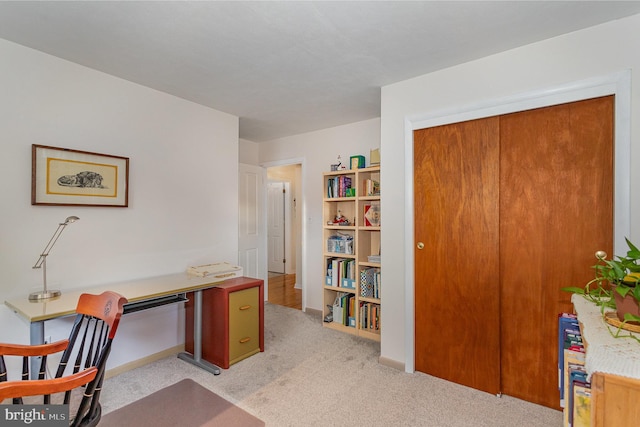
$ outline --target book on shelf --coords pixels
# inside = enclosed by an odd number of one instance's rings
[[[364,226],[369,227],[378,227],[381,225],[380,208],[380,203],[377,201],[373,201],[365,204],[364,207],[363,217],[364,221]]]
[[[564,408],[564,396],[565,382],[564,377],[565,363],[564,359],[565,355],[565,350],[571,347],[572,343],[577,346],[579,345],[577,338],[574,343],[567,339],[567,331],[579,331],[579,324],[576,315],[571,313],[560,313],[558,316],[558,387],[560,394],[560,406]]]
[[[576,377],[578,375],[582,378],[581,374],[577,373],[584,373],[585,371],[584,362],[585,364],[584,353],[581,354],[569,349],[565,349],[563,373],[564,379],[563,381],[564,387],[562,394],[564,397],[564,413],[566,422],[569,423],[572,416],[573,409],[572,402],[572,395],[573,391],[571,387],[571,379]]]
[[[360,302],[360,329],[366,329],[372,331],[380,331],[380,305],[378,304],[366,302]]]
[[[582,389],[590,389],[590,385],[587,381],[587,374],[582,364],[574,369],[572,369],[569,375],[569,386],[568,391],[569,401],[567,406],[564,410],[565,414],[565,425],[570,426],[574,425],[574,412],[576,403],[575,398],[575,393],[576,387],[580,387]]]
[[[381,277],[380,268],[375,268],[371,267],[360,270],[360,295],[363,297],[380,298]]]
[[[345,293],[338,293],[333,304],[333,322],[343,324],[341,325],[355,327],[355,297],[353,294]]]
[[[376,180],[370,179],[366,179],[364,182],[365,195],[368,196],[379,196],[380,194],[380,182]]]
[[[572,427],[591,427],[591,388],[585,385],[578,385],[579,384],[574,385]]]
[[[350,197],[354,196],[352,189],[352,181],[351,177],[342,175],[340,176],[327,179],[327,198],[346,197]]]
[[[558,369],[559,377],[560,405],[563,409],[563,426],[584,426],[584,420],[590,419],[590,387],[585,368],[585,351],[581,333],[576,315],[568,313],[561,313],[558,317]]]
[[[355,260],[351,259],[335,258],[329,258],[327,261],[327,284],[330,286],[339,287],[343,287],[351,289],[355,289],[355,280],[356,272]]]

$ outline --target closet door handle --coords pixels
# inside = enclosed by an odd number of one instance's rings
[[[245,337],[247,338],[240,339],[239,342],[242,343],[246,343],[250,341],[252,339],[249,337]]]
[[[239,307],[239,310],[246,310],[251,308],[251,305],[246,305]]]
[[[422,242],[418,242],[416,246],[418,248],[416,249],[422,250],[424,247],[424,243]]]

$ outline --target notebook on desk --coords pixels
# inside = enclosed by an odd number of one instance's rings
[[[195,277],[203,277],[228,278],[239,277],[243,276],[243,267],[235,266],[227,262],[218,262],[220,263],[215,263],[197,266],[187,267],[187,275]]]

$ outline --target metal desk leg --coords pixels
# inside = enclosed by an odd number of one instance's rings
[[[182,352],[177,355],[179,359],[186,361],[210,372],[215,375],[219,375],[221,371],[219,367],[207,361],[202,359],[202,290],[198,290],[194,292],[194,353],[193,355],[187,352]]]
[[[39,321],[30,323],[30,345],[39,345],[44,343],[44,321]],[[40,367],[40,363],[41,357],[31,357],[30,362],[30,376],[32,380],[37,379],[38,375],[38,371]]]

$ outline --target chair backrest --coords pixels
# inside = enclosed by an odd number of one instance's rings
[[[72,404],[70,408],[71,426],[95,425],[99,421],[101,414],[99,398],[107,361],[125,304],[127,299],[116,293],[108,291],[99,295],[81,294],[76,309],[76,315],[69,338],[59,343],[59,347],[64,347],[54,379],[45,380],[47,355],[53,353],[53,347],[43,355],[37,381],[19,381],[22,393],[15,396],[26,396],[43,395],[44,397],[40,404],[60,403]],[[69,382],[65,387],[63,379],[73,378],[77,384],[79,375],[93,379],[84,386],[80,403],[72,402],[72,390]],[[50,393],[65,391],[62,402],[51,400]],[[27,380],[29,377],[27,357],[23,361],[22,379]],[[29,356],[33,356],[33,349],[25,349]],[[22,403],[22,398],[14,399],[14,403]],[[0,368],[4,368],[4,361],[0,360],[1,364]],[[5,355],[12,353],[4,351]]]
[[[77,315],[69,339],[69,345],[63,354],[55,376],[57,378],[72,374],[91,367],[97,367],[96,377],[85,388],[82,400],[75,414],[75,425],[86,425],[88,420],[100,417],[99,397],[106,367],[106,362],[111,350],[112,341],[115,336],[124,307],[127,300],[119,294],[108,291],[98,295],[82,294],[79,299],[76,311]],[[70,403],[70,392],[65,393],[64,403]],[[73,361],[73,365],[70,365],[69,361]]]

